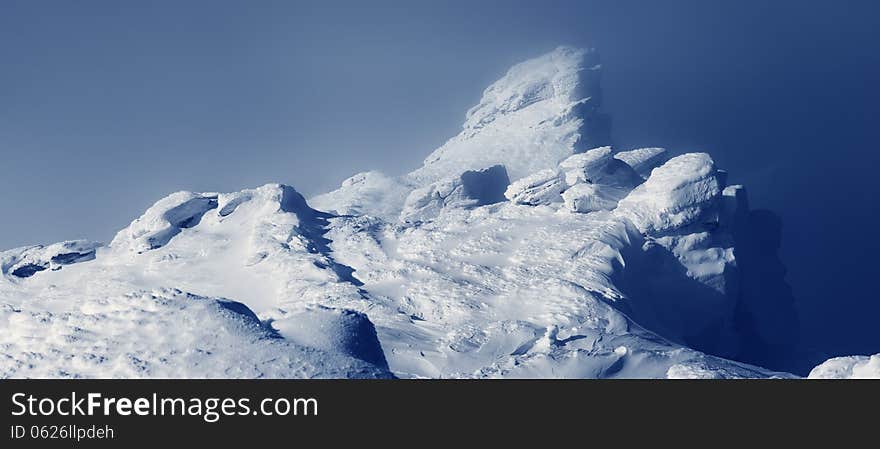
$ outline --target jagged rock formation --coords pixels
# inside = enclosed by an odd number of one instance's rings
[[[516,66],[485,91],[479,104],[468,111],[462,132],[431,154],[421,168],[397,178],[370,171],[348,178],[339,189],[307,201],[290,186],[274,184],[233,193],[175,193],[161,200],[104,246],[80,242],[70,247],[63,271],[22,269],[27,266],[56,269],[58,246],[0,252],[4,272],[0,285],[0,320],[8,331],[0,334],[0,372],[3,376],[366,377],[783,377],[790,376],[721,357],[749,362],[768,361],[790,346],[795,322],[778,256],[773,223],[763,212],[749,211],[743,188],[727,185],[727,176],[706,153],[688,153],[673,157],[657,147],[618,152],[610,144],[610,120],[601,112],[600,67],[595,52],[564,47]]]

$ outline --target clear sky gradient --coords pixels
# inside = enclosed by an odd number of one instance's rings
[[[746,183],[753,205],[775,211],[784,219],[783,258],[803,313],[809,346],[833,353],[880,352],[876,275],[878,240],[873,233],[879,217],[877,178],[880,105],[880,8],[870,1],[447,1],[439,2],[149,1],[2,1],[0,11],[0,249],[77,238],[106,241],[156,200],[176,190],[233,191],[270,182],[289,183],[308,196],[332,189],[351,174],[373,168],[397,175],[417,167],[428,153],[459,131],[466,109],[477,102],[483,89],[515,62],[544,53],[561,44],[598,47],[605,65],[605,105],[614,118],[613,136],[618,147],[665,146],[676,152],[708,150],[736,182]]]

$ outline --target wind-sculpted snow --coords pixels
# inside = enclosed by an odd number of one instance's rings
[[[480,129],[502,116],[519,111],[541,101],[558,99],[572,102],[598,94],[598,55],[590,50],[559,47],[555,51],[513,66],[505,76],[488,87],[484,92],[480,103],[469,110],[466,115],[465,129]]]
[[[852,356],[832,358],[813,368],[808,377],[811,379],[880,379],[880,354],[876,354],[871,356]]]
[[[127,247],[128,250],[140,253],[160,248],[166,244],[183,229],[193,227],[198,224],[204,214],[209,210],[217,208],[217,196],[213,194],[195,194],[191,192],[177,192],[161,200],[145,212],[145,214],[136,220],[127,228],[116,235],[110,245],[115,248]]]
[[[563,201],[566,207],[573,212],[586,213],[604,210],[611,210],[615,208],[619,200],[615,195],[611,195],[607,190],[595,184],[589,183],[579,183],[565,190],[562,194]]]
[[[573,154],[610,143],[610,119],[600,111],[601,101],[600,79],[601,69],[596,51],[561,47],[552,52],[517,65],[485,91],[479,103],[468,111],[462,131],[426,158],[423,166],[403,176],[395,178],[376,172],[360,173],[343,182],[338,190],[312,198],[312,204],[319,209],[350,215],[370,215],[388,220],[398,217],[410,192],[438,182],[447,182],[458,177],[466,171],[478,171],[502,164],[511,182],[544,169],[556,168],[559,161]]]
[[[619,201],[628,194],[635,187],[642,183],[642,179],[628,164],[616,159],[612,148],[607,146],[589,150],[583,153],[575,154],[560,162],[559,166],[568,187],[562,194],[563,201],[568,209],[574,212],[586,213],[594,211],[615,209]]]
[[[479,104],[468,111],[462,132],[428,156],[423,167],[409,174],[407,178],[421,184],[450,176],[464,169],[480,169],[498,164],[505,166],[512,181],[542,169],[553,167],[562,159],[571,154],[610,143],[609,119],[599,111],[602,99],[599,84],[601,73],[598,56],[594,51],[564,47],[560,47],[552,52],[512,67],[506,75],[486,89]]]
[[[549,207],[501,203],[469,210],[450,208],[433,220],[414,227],[390,224],[368,217],[341,217],[332,220],[331,245],[343,264],[351,266],[374,301],[368,313],[375,322],[392,371],[403,377],[665,377],[672,366],[694,367],[715,366],[719,377],[769,376],[773,373],[708,356],[672,343],[636,325],[612,305],[625,297],[615,284],[627,262],[627,254],[641,238],[634,227],[608,213],[576,214]]]
[[[516,66],[484,92],[481,102],[468,112],[463,131],[429,156],[423,167],[398,178],[368,171],[347,179],[339,189],[307,201],[293,187],[276,184],[230,193],[177,192],[161,200],[119,233],[107,247],[81,242],[1,252],[0,307],[4,332],[0,336],[0,375],[7,377],[331,377],[484,378],[488,377],[681,378],[780,377],[791,376],[728,359],[765,362],[787,346],[796,323],[778,255],[777,227],[761,211],[750,211],[741,186],[726,186],[726,176],[705,153],[688,153],[669,159],[665,150],[647,148],[618,153],[610,144],[606,118],[600,111],[599,67],[595,52],[564,47]],[[772,286],[766,294],[755,289],[758,284]]]
[[[324,214],[311,210],[292,188],[269,184],[257,189],[229,194],[176,193],[156,204],[90,261],[73,264],[49,278],[43,272],[16,283],[0,284],[4,329],[0,350],[3,354],[0,371],[4,377],[389,377],[388,367],[360,359],[329,343],[317,347],[298,344],[281,333],[286,315],[310,295],[325,296],[334,294],[359,296],[356,286],[340,277],[347,273],[330,258],[321,235]],[[210,298],[244,298],[245,304]],[[271,320],[279,324],[274,328],[260,321]]]
[[[508,174],[502,165],[496,165],[483,170],[466,171],[459,176],[439,181],[422,188],[414,189],[407,198],[400,216],[401,221],[409,223],[415,223],[434,218],[443,208],[469,208],[497,203],[505,200],[504,193],[509,184]]]
[[[81,240],[63,242],[45,246],[39,245],[0,252],[0,274],[17,278],[29,277],[41,271],[48,270],[55,271],[59,270],[65,265],[86,261],[94,259],[96,250],[100,247],[100,243]]]
[[[555,203],[562,201],[562,193],[565,189],[565,183],[562,177],[562,173],[555,169],[545,169],[528,176],[522,178],[511,184],[505,191],[505,197],[511,201],[518,204],[531,205],[538,205]]]
[[[652,171],[649,178],[622,200],[616,212],[631,221],[644,233],[661,233],[695,223],[701,219],[714,220],[707,216],[712,213],[723,188],[718,178],[718,172],[711,157],[705,153],[691,153],[675,157]]]
[[[392,178],[376,171],[372,171],[357,174],[345,180],[339,189],[310,199],[310,203],[318,209],[342,215],[368,215],[390,220],[397,219],[401,212],[406,198],[415,188],[404,180]]]
[[[22,301],[20,292],[13,296],[0,289],[0,323],[5,332],[0,333],[0,377],[34,378],[79,377],[148,378],[311,377],[387,377],[389,372],[360,360],[335,353],[297,345],[278,337],[242,305],[223,300],[206,298],[168,289],[134,290],[127,293],[114,293],[118,286],[110,284],[93,284],[87,289],[45,289]]]
[[[303,345],[337,353],[342,353],[348,356],[365,361],[383,369],[387,369],[388,365],[374,326],[365,314],[347,309],[335,309],[322,306],[307,307],[297,314],[282,322],[274,322],[273,325],[285,338]]]

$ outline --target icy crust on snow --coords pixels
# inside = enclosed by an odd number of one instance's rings
[[[826,361],[812,369],[808,376],[811,379],[880,379],[880,354],[876,354],[871,356],[854,356],[838,357],[832,358]]]

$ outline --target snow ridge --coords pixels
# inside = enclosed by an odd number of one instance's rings
[[[664,149],[648,148],[619,152],[610,143],[609,118],[601,113],[600,66],[595,51],[563,47],[515,66],[483,92],[481,102],[468,111],[462,131],[430,155],[422,167],[396,179],[374,171],[353,175],[339,189],[307,201],[292,186],[273,184],[231,193],[176,192],[162,199],[118,233],[109,245],[77,241],[0,252],[0,377],[327,377],[494,378],[498,377],[663,378],[794,377],[769,364],[788,346],[797,323],[774,243],[775,222],[763,212],[749,210],[743,187],[729,184],[708,153],[687,153],[672,157]],[[812,377],[875,375],[873,357],[829,362]],[[769,365],[763,369],[742,361]]]

